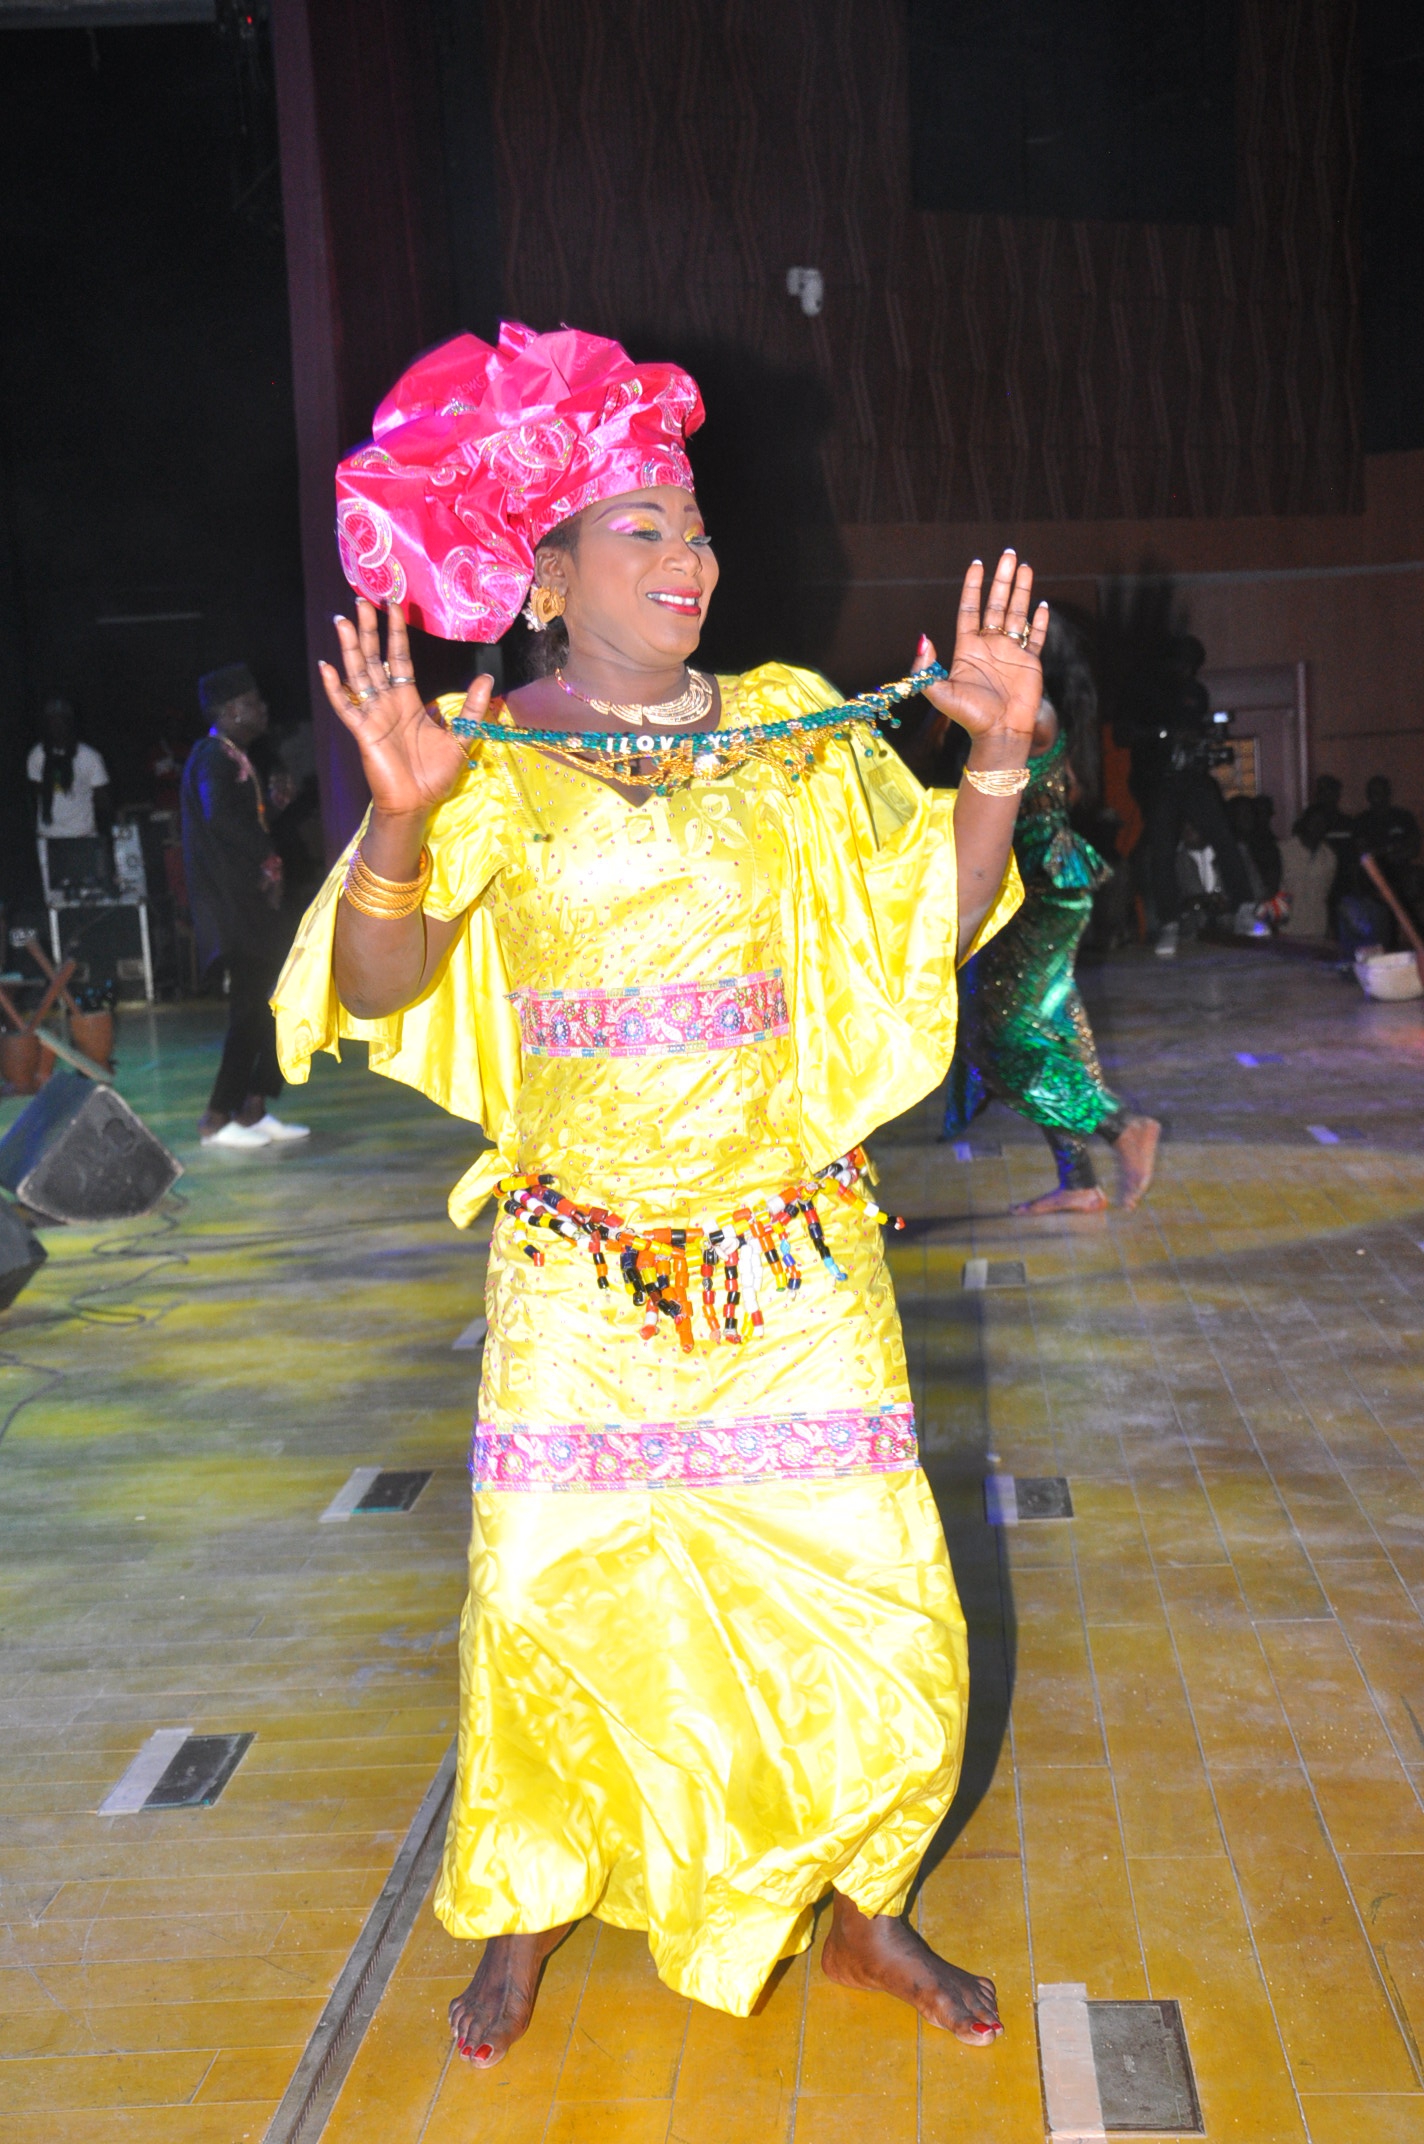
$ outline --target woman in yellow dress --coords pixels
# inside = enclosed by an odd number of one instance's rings
[[[447,1929],[486,1948],[450,2019],[463,2056],[489,2068],[528,2026],[543,1960],[581,1915],[647,1930],[659,1974],[685,1995],[745,2016],[777,1961],[808,1946],[817,1902],[834,1894],[823,1968],[844,1985],[890,1992],[972,2045],[1001,2032],[992,1981],[938,1959],[903,1916],[911,1882],[958,1780],[968,1694],[964,1627],[941,1529],[917,1456],[904,1352],[861,1141],[942,1081],[954,1048],[955,967],[1007,919],[1019,897],[1009,846],[1040,689],[1046,605],[1030,620],[1031,573],[1006,552],[986,592],[977,561],[966,575],[951,668],[920,642],[928,696],[974,740],[958,796],[925,793],[857,711],[814,674],[774,664],[715,680],[688,668],[718,576],[682,447],[702,408],[686,374],[632,362],[602,338],[505,327],[497,350],[464,336],[414,367],[377,414],[376,438],[338,473],[343,558],[361,597],[324,686],[359,747],[373,802],[366,824],[308,915],[274,999],[287,1078],[348,1035],[370,1040],[370,1063],[483,1126],[492,1143],[451,1196],[462,1225],[496,1194],[475,1440],[470,1592],[462,1629],[459,1771],[436,1910]],[[551,671],[494,703],[489,678],[428,710],[413,680],[404,619],[489,641],[527,591]],[[385,659],[371,597],[388,604]]]

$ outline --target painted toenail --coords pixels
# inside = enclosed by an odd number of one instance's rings
[[[483,2060],[489,2057],[493,2052],[492,2043],[482,2043],[475,2051],[476,2060]]]

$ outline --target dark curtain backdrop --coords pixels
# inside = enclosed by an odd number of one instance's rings
[[[498,266],[480,9],[476,0],[272,0],[272,25],[280,122],[310,686],[328,851],[335,853],[350,836],[366,804],[366,790],[354,744],[327,706],[314,669],[317,658],[335,654],[331,612],[353,610],[334,541],[334,468],[341,455],[368,435],[375,406],[415,353],[467,326],[491,334],[498,320]],[[415,635],[418,676],[430,694],[464,684],[474,667],[465,649]]]
[[[0,29],[0,900],[39,899],[24,763],[45,698],[62,693],[76,701],[83,733],[104,754],[121,804],[151,796],[150,758],[162,740],[181,751],[198,728],[197,675],[234,659],[252,662],[280,723],[305,715],[292,392],[280,199],[261,62],[207,24],[84,29]]]
[[[1364,225],[1363,314],[1367,451],[1376,453],[1424,448],[1424,9],[1417,0],[1370,0],[1362,10],[1362,166]]]

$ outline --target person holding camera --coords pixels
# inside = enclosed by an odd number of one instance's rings
[[[1185,827],[1194,826],[1199,843],[1213,852],[1224,903],[1240,922],[1255,915],[1249,876],[1229,823],[1223,794],[1211,771],[1234,757],[1224,735],[1230,718],[1213,714],[1208,692],[1199,675],[1206,649],[1187,629],[1172,582],[1147,575],[1124,580],[1108,593],[1099,625],[1098,660],[1116,742],[1130,752],[1129,787],[1143,814],[1144,830],[1132,854],[1134,888],[1144,899],[1159,956],[1173,958],[1178,950],[1183,901],[1177,858]]]

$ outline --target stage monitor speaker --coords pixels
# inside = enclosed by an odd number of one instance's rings
[[[9,1206],[0,1201],[0,1313],[7,1310],[47,1258],[47,1252],[37,1236]]]
[[[136,1217],[152,1210],[182,1172],[180,1165],[114,1090],[74,1072],[57,1070],[0,1141],[0,1184],[36,1213],[61,1222],[99,1222]]]

